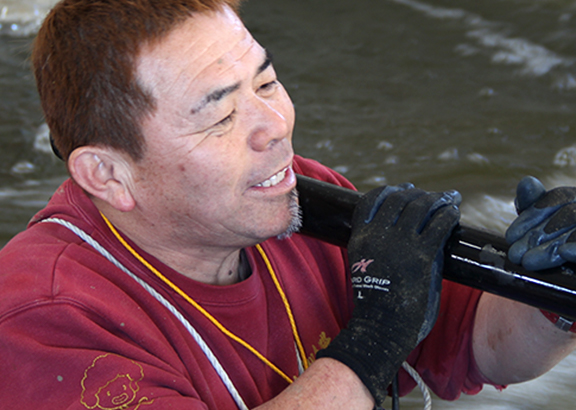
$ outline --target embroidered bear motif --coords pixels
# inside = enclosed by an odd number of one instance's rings
[[[135,410],[144,405],[153,403],[145,397],[138,398],[138,393],[140,389],[139,383],[144,377],[144,372],[141,366],[133,361],[113,354],[106,354],[96,357],[90,366],[85,370],[83,378],[81,382],[82,388],[82,395],[81,402],[87,409],[116,410],[121,410],[127,407],[136,405]]]

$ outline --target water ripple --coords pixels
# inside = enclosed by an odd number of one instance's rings
[[[414,0],[390,0],[397,3],[405,5],[432,18],[441,19],[461,20],[468,28],[467,37],[475,40],[482,49],[489,49],[492,54],[491,59],[492,63],[515,65],[521,66],[520,74],[538,77],[547,74],[556,67],[562,66],[567,67],[574,64],[575,59],[561,56],[543,46],[522,38],[512,38],[501,32],[500,24],[486,20],[476,14],[460,9],[453,9],[438,7]],[[471,45],[463,44],[458,46],[456,51],[463,55],[471,55],[477,53],[478,49]]]

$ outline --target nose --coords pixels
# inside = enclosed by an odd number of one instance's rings
[[[264,151],[270,148],[286,138],[290,138],[292,130],[294,116],[292,103],[289,98],[281,100],[267,100],[255,96],[251,104],[250,127],[249,144],[251,148],[257,151]]]

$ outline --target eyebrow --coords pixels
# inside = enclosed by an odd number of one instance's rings
[[[234,84],[223,88],[217,89],[207,94],[197,106],[191,110],[191,114],[196,114],[199,112],[209,104],[215,102],[219,101],[226,96],[234,92],[240,88],[240,81]],[[262,64],[258,68],[255,75],[258,75],[267,69],[271,65],[273,60],[272,55],[270,51],[266,49],[265,52],[265,58]]]
[[[233,85],[218,89],[213,91],[204,97],[200,103],[195,107],[191,111],[192,114],[197,114],[210,103],[219,101],[226,96],[232,93],[240,88],[240,82],[233,84]]]
[[[267,49],[265,49],[265,58],[264,62],[260,65],[257,71],[257,75],[261,73],[267,69],[268,67],[272,65],[273,59],[272,53]]]

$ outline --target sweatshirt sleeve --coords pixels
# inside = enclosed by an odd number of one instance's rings
[[[0,399],[4,409],[167,409],[208,409],[207,405],[199,400],[198,395],[169,346],[153,332],[131,331],[129,327],[143,325],[137,321],[113,324],[106,321],[84,307],[70,300],[56,298],[52,300],[39,301],[23,308],[0,321]],[[162,355],[154,354],[150,349],[164,350]],[[146,337],[150,340],[136,340]]]

